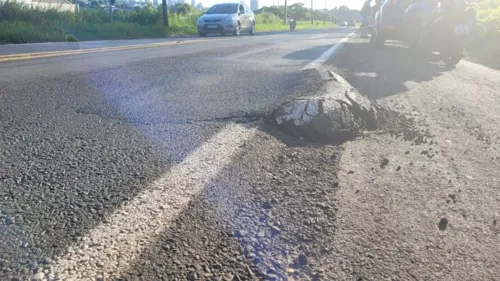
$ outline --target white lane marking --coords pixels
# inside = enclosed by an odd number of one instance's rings
[[[284,43],[288,43],[292,42],[297,39],[292,40],[288,39],[282,41],[277,44],[275,44],[261,48],[252,50],[247,52],[239,53],[220,58],[220,59],[225,60],[236,60],[241,58],[247,56],[262,52],[276,48],[284,49],[283,44]],[[309,37],[302,39],[299,38],[298,40],[303,40],[318,39],[325,38],[331,36],[331,34],[321,34],[319,35],[309,36]]]
[[[332,35],[333,34],[321,34],[317,35],[311,36],[307,38],[308,40],[315,39],[319,39],[328,37]]]
[[[225,57],[224,57],[221,59],[228,60],[233,60],[238,59],[242,57],[247,56],[258,53],[266,51],[271,49],[276,48],[276,45],[272,45],[272,46],[265,47],[263,48],[257,49],[242,53],[239,53]]]
[[[339,50],[343,47],[344,43],[348,41],[348,39],[354,35],[356,31],[356,30],[351,33],[345,37],[343,38],[322,54],[315,60],[306,65],[303,69],[311,69],[318,68],[332,57],[337,54]]]
[[[192,198],[201,192],[206,184],[215,178],[220,171],[229,163],[243,142],[251,138],[256,130],[247,128],[240,125],[230,124],[192,153],[181,163],[173,168],[162,177],[153,182],[150,187],[108,217],[106,221],[90,231],[81,241],[67,249],[67,253],[57,259],[54,268],[60,280],[95,280],[96,276],[100,275],[107,280],[111,276],[115,276],[128,269],[145,248],[170,226],[171,221],[183,210]]]

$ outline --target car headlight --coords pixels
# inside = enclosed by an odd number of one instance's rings
[[[203,23],[204,21],[202,17],[201,17],[199,18],[198,18],[197,22],[199,23]]]
[[[227,17],[222,21],[227,22],[233,22],[233,17],[231,16]]]

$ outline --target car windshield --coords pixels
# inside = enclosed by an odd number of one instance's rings
[[[216,5],[210,8],[206,13],[207,14],[232,14],[237,12],[238,8],[238,4],[224,4],[222,5]]]

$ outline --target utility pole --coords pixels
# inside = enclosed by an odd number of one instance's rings
[[[285,27],[287,24],[287,0],[285,0],[285,10],[284,23]]]
[[[168,27],[168,13],[167,0],[162,0],[162,8],[163,20],[163,24]]]
[[[314,24],[313,19],[314,21],[313,12],[313,0],[311,0],[311,24],[313,25]]]
[[[115,4],[116,0],[109,0],[109,5],[110,19],[110,23],[113,24],[113,11],[112,6]]]
[[[326,25],[327,10],[327,0],[325,0],[325,8],[324,8],[325,10],[324,13],[325,11],[324,16],[324,25]]]

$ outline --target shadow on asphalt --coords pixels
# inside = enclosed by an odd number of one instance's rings
[[[116,108],[116,104],[103,95],[104,89],[92,84],[96,77],[72,76],[67,83],[54,83],[50,81],[35,80],[22,85],[6,84],[0,91],[0,96],[12,96],[9,110],[16,113],[11,116],[2,116],[0,126],[2,133],[0,137],[0,216],[0,280],[9,280],[13,277],[28,275],[43,266],[45,257],[52,259],[64,253],[70,245],[76,242],[103,221],[105,217],[146,189],[178,160],[172,158],[163,142],[167,140],[181,146],[185,155],[203,143],[204,138],[197,138],[196,133],[182,129],[172,132],[168,129],[155,131],[155,135],[149,134],[151,127],[139,126],[122,121],[127,116]],[[100,110],[103,115],[77,113],[80,105],[104,105]],[[23,106],[31,102],[34,87],[36,90],[37,99],[30,108]],[[204,131],[207,138],[219,131],[215,129]],[[117,81],[115,90],[117,95],[123,91]],[[194,140],[191,146],[183,145],[187,140]]]
[[[338,33],[346,33],[344,32],[338,32],[342,30],[332,28],[328,28],[324,29],[309,29],[293,31],[288,30],[274,31],[259,31],[257,30],[255,34],[251,35],[246,32],[241,34],[239,37],[255,37],[271,35],[279,35],[277,34],[286,35],[312,34]],[[238,38],[231,34],[222,35],[219,33],[209,33],[206,38],[214,38],[218,37],[222,38],[229,37]],[[184,36],[180,37],[171,37],[173,38],[177,38],[181,39],[186,38],[197,38],[200,36]]]
[[[466,49],[466,55],[467,59],[473,62],[478,63],[493,69],[500,70],[500,36],[496,37],[492,36],[484,39],[478,38],[472,38],[467,42]]]
[[[332,141],[326,141],[316,140],[305,138],[301,134],[292,132],[286,132],[280,129],[275,125],[269,122],[259,127],[260,130],[272,136],[288,147],[301,148],[319,148],[328,145],[338,146],[352,139],[348,139]]]
[[[259,109],[269,105],[270,98],[277,103],[292,96],[303,95],[318,85],[313,72],[305,78],[303,73],[288,75],[271,72],[255,77],[253,85],[264,84],[262,89],[256,86],[252,87],[252,91],[228,92],[231,96],[220,96],[218,101],[201,91],[193,93],[194,85],[202,89],[207,88],[208,82],[218,83],[217,76],[212,77],[207,69],[221,67],[208,60],[196,59],[199,69],[186,69],[185,65],[172,63],[170,69],[162,71],[152,68],[131,68],[77,75],[58,76],[64,83],[44,78],[29,79],[22,83],[6,83],[0,90],[0,97],[9,97],[9,103],[0,109],[16,114],[1,116],[0,155],[0,252],[0,280],[10,280],[13,276],[28,275],[40,268],[45,257],[52,259],[63,254],[69,246],[75,243],[102,222],[109,215],[136,196],[183,158],[218,131],[219,127],[202,124],[197,127],[200,133],[184,124],[171,123],[176,115],[172,111],[185,111],[191,107],[181,102],[192,102],[196,105],[211,103],[220,111],[221,99],[228,100],[233,104],[247,103]],[[179,77],[191,77],[188,81],[195,84],[186,86],[191,92],[178,90],[183,81]],[[196,225],[172,230],[187,236]],[[161,97],[170,99],[163,104],[156,100],[154,89],[160,89]],[[146,103],[160,105],[157,112],[143,104]],[[157,128],[147,123],[163,118]],[[270,97],[268,93],[278,88],[279,96]],[[199,79],[200,74],[204,74],[207,84]],[[175,74],[168,82],[163,78]],[[190,218],[187,212],[180,220]],[[180,154],[172,156],[170,150]],[[168,64],[172,58],[163,60]],[[216,85],[209,90],[218,89]],[[181,97],[188,94],[191,98]],[[219,85],[224,93],[225,88]]]
[[[286,280],[288,274],[301,253],[305,253],[311,263],[295,270],[294,277],[306,281],[323,265],[313,262],[318,258],[327,254],[335,232],[335,203],[333,199],[338,187],[337,181],[338,147],[332,146],[320,146],[316,148],[290,147],[279,145],[280,141],[265,133],[260,132],[233,157],[231,163],[214,179],[206,184],[201,194],[192,199],[186,209],[175,218],[166,231],[151,244],[121,277],[127,280],[255,280],[255,276],[259,276],[262,280]],[[322,168],[317,168],[317,163],[321,163]]]
[[[301,50],[289,53],[282,57],[285,59],[292,60],[294,60],[313,61],[319,57],[319,56],[333,46],[331,45],[326,45],[322,46],[317,46],[312,48],[306,49]]]
[[[389,41],[383,48],[374,48],[367,42],[362,43],[345,43],[341,53],[333,59],[329,66],[333,66],[343,77],[363,94],[365,94],[372,99],[380,99],[389,96],[404,93],[408,90],[406,83],[411,82],[419,83],[431,80],[448,70],[439,60],[438,56],[434,54],[424,57],[415,57],[407,48]]]

